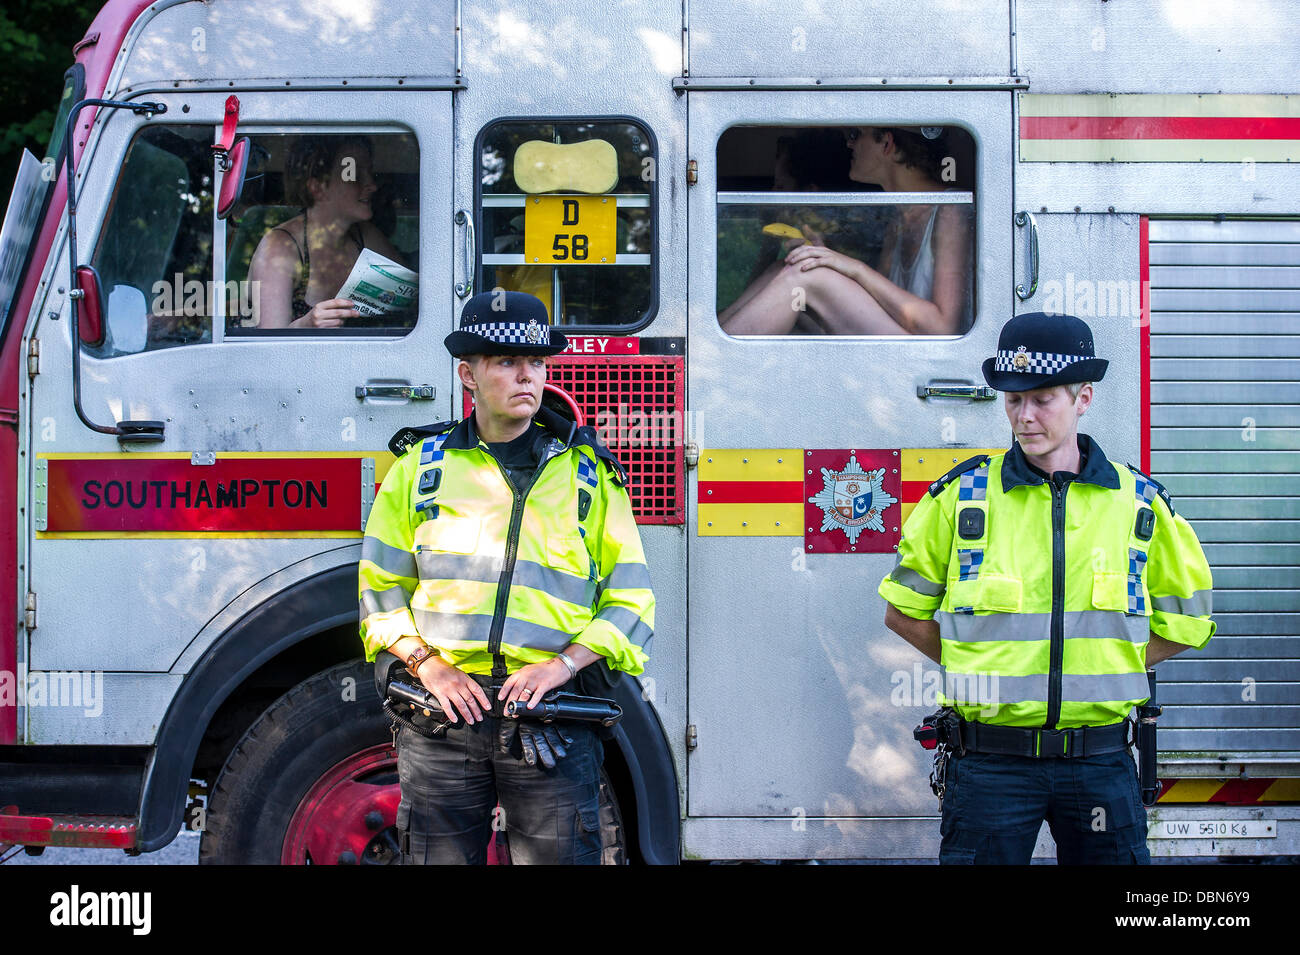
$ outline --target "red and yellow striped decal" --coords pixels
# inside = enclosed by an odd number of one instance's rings
[[[1274,803],[1300,803],[1300,778],[1285,778],[1226,779],[1194,778],[1162,780],[1160,794],[1157,800],[1160,804],[1194,803],[1241,804]]]
[[[902,483],[901,506],[902,521],[906,522],[915,506],[928,491],[930,485],[958,464],[978,454],[997,454],[1005,452],[1006,448],[986,449],[950,448],[904,449],[900,452],[900,466]]]
[[[1300,161],[1300,96],[1223,94],[1033,94],[1019,94],[1020,162],[1239,162],[1279,163]]]
[[[803,536],[803,449],[730,449],[701,451],[698,467],[698,536]]]

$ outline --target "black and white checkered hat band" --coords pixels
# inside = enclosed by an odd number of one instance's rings
[[[495,342],[503,344],[540,345],[550,346],[550,325],[544,325],[535,321],[526,323],[512,322],[498,322],[463,325],[461,331],[473,333]]]
[[[995,371],[1048,375],[1057,373],[1072,363],[1089,359],[1092,356],[1020,351],[999,350],[996,355],[994,367]],[[1018,365],[1017,358],[1022,359]]]

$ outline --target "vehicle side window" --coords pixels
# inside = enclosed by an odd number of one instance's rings
[[[100,275],[107,315],[105,342],[99,347],[86,347],[86,352],[100,358],[211,341],[214,172],[211,144],[214,138],[211,126],[158,126],[143,128],[131,141],[92,262]]]
[[[226,337],[403,334],[415,324],[418,292],[418,150],[412,133],[251,134],[250,162],[240,202],[226,221],[214,221],[214,128],[206,125],[172,126],[152,125],[138,132],[129,146],[92,263],[98,269],[106,300],[107,332],[104,344],[86,352],[104,358],[181,345],[213,342],[215,327]]]
[[[252,134],[252,159],[241,201],[226,227],[226,282],[240,288],[239,308],[228,313],[227,336],[295,334],[401,334],[415,325],[417,311],[419,230],[418,147],[411,133],[339,133],[319,134]]]
[[[952,336],[967,333],[973,322],[975,242],[974,140],[964,129],[948,126],[759,127],[737,125],[720,137],[717,149],[717,305],[719,325],[730,335],[889,335]]]
[[[655,144],[647,128],[632,120],[592,120],[566,121],[500,121],[487,126],[479,136],[479,291],[499,288],[530,293],[542,300],[554,325],[630,331],[650,321],[656,309],[654,241]]]

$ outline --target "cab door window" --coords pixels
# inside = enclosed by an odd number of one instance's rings
[[[973,324],[975,240],[974,143],[968,131],[954,126],[882,127],[778,127],[736,126],[721,135],[717,149],[717,313],[721,329],[732,335],[962,335]]]
[[[351,132],[302,134],[253,132],[250,164],[240,202],[228,220],[217,220],[213,212],[216,174],[211,146],[217,131],[208,125],[151,125],[137,132],[129,147],[92,261],[99,272],[106,299],[106,339],[100,347],[86,347],[87,353],[104,358],[239,337],[306,335],[402,335],[415,324],[418,287],[418,149],[411,133]]]

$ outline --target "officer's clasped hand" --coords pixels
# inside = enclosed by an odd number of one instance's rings
[[[492,704],[481,686],[461,670],[439,659],[430,657],[419,665],[419,677],[422,684],[438,701],[440,708],[453,723],[462,719],[471,725],[485,718],[484,712],[491,712]]]

